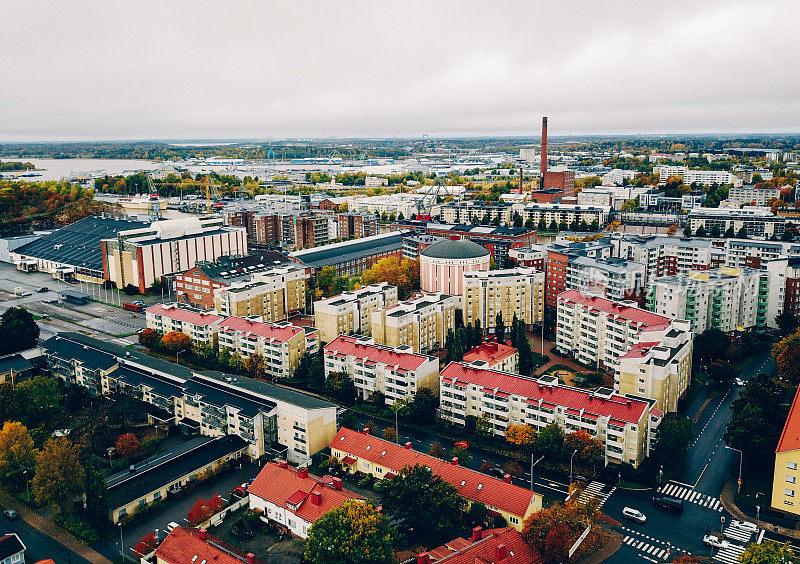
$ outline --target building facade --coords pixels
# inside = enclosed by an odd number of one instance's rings
[[[250,280],[238,282],[214,290],[214,307],[220,315],[244,317],[253,316],[261,316],[265,321],[276,322],[284,320],[306,307],[308,284],[310,276],[303,267],[291,264],[275,267],[252,275]]]
[[[171,304],[157,304],[148,308],[146,312],[146,325],[148,329],[152,329],[163,334],[176,331],[186,334],[196,345],[213,346],[215,341],[221,317],[210,313],[194,311],[182,308],[178,303]]]
[[[373,312],[390,307],[398,303],[398,292],[397,287],[381,282],[350,291],[328,298],[314,302],[314,322],[320,333],[320,339],[326,343],[330,343],[340,335],[361,334],[371,334],[371,316]]]
[[[496,317],[499,312],[507,326],[515,316],[529,326],[542,321],[544,310],[544,296],[545,274],[530,268],[518,268],[503,270],[486,270],[465,273],[461,298],[461,304],[463,311],[464,324],[474,325],[477,319],[484,330],[493,329],[496,325]]]
[[[490,267],[490,252],[481,246],[471,241],[464,239],[445,239],[430,246],[420,253],[420,283],[422,291],[431,293],[436,292],[460,297],[463,289],[463,280],[466,273],[484,270],[488,271]]]
[[[455,330],[455,311],[458,306],[458,299],[454,296],[439,294],[428,294],[404,301],[388,308],[371,313],[372,337],[377,343],[395,348],[405,345],[410,346],[415,353],[426,353],[444,346],[447,331],[451,329]]]

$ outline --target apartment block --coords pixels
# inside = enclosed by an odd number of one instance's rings
[[[511,223],[513,215],[512,206],[508,204],[492,203],[474,200],[465,200],[458,202],[452,202],[446,203],[441,206],[441,218],[443,222],[457,224],[461,223],[466,224],[482,222],[486,217],[489,222],[498,222],[501,224],[506,224]]]
[[[611,206],[596,206],[569,204],[541,203],[531,202],[523,206],[519,205],[524,221],[531,220],[536,227],[543,218],[548,226],[553,222],[559,225],[563,222],[570,225],[574,222],[590,227],[594,224],[598,228],[604,226],[608,221],[609,214],[611,210]]]
[[[625,235],[621,237],[614,237],[609,239],[614,249],[613,253],[615,257],[645,265],[645,283],[657,277],[706,270],[725,265],[727,255],[724,243],[706,239],[670,237],[659,235]]]
[[[595,293],[612,300],[621,301],[631,301],[641,304],[644,298],[645,276],[645,265],[631,261],[614,258],[593,258],[585,256],[577,256],[567,261],[565,287],[587,293]]]
[[[463,361],[468,364],[483,368],[516,374],[519,374],[519,354],[518,350],[509,344],[502,343],[495,341],[482,342],[479,346],[471,348],[468,352],[464,354]]]
[[[662,413],[653,407],[653,401],[643,398],[619,395],[607,388],[590,391],[559,385],[556,377],[548,376],[536,379],[455,362],[449,364],[440,374],[440,411],[442,417],[456,424],[464,424],[466,416],[488,415],[493,432],[502,437],[508,425],[529,425],[538,430],[554,422],[567,433],[584,430],[604,444],[604,463],[629,463],[637,468],[648,455],[655,442],[655,431],[662,419]]]
[[[495,328],[497,314],[501,313],[505,324],[509,325],[515,315],[528,326],[542,321],[544,306],[544,290],[545,274],[532,268],[519,267],[513,269],[464,272],[462,298],[464,324],[474,324],[479,319],[483,330]]]
[[[771,327],[777,327],[775,319],[778,315],[787,312],[800,319],[800,257],[795,256],[776,259],[763,263],[769,276],[769,291],[767,303],[767,325]]]
[[[626,353],[638,342],[660,340],[671,330],[682,326],[667,317],[640,308],[630,303],[613,301],[601,297],[584,294],[575,290],[568,290],[558,295],[556,335],[556,343],[560,353],[572,356],[582,363],[610,369],[616,369],[618,358]],[[690,329],[687,323],[684,328]]]
[[[345,239],[352,239],[371,236],[378,234],[378,218],[373,214],[343,213],[337,216],[338,228],[338,237]]]
[[[687,221],[692,233],[696,233],[701,226],[708,237],[717,231],[721,237],[730,227],[736,235],[744,227],[748,238],[767,239],[774,237],[780,238],[783,234],[787,219],[773,215],[769,208],[755,207],[746,207],[741,209],[723,208],[697,208],[690,211],[687,217]]]
[[[791,257],[800,256],[800,244],[774,241],[755,241],[739,239],[726,240],[726,266],[737,268],[743,267],[764,268],[764,262],[785,257]]]
[[[185,432],[209,436],[237,435],[246,441],[248,455],[253,459],[281,456],[299,464],[307,462],[310,456],[328,446],[336,432],[336,405],[309,395],[241,376],[230,376],[218,373],[197,373],[187,367],[77,333],[62,333],[41,343],[49,372],[69,384],[81,386],[93,395],[125,394],[163,410],[171,417],[167,422],[177,425]]]
[[[414,352],[423,354],[443,346],[448,329],[455,329],[455,311],[458,306],[458,297],[435,293],[416,297],[381,310],[371,313],[372,336],[378,344],[386,345],[394,348],[404,345],[410,346]]]
[[[536,246],[526,247],[514,248],[509,251],[509,257],[516,266],[531,268],[535,270],[544,272],[547,254],[547,250],[545,245],[534,245]]]
[[[332,342],[338,335],[361,334],[371,334],[371,316],[373,312],[398,304],[398,288],[382,281],[381,283],[369,285],[353,291],[343,292],[342,294],[314,302],[314,324],[319,329],[321,341],[328,343]]]
[[[511,484],[510,477],[506,481],[460,466],[457,458],[446,461],[411,449],[411,443],[400,445],[363,433],[342,427],[330,444],[331,454],[342,462],[349,473],[358,471],[373,475],[377,480],[389,479],[398,474],[405,466],[423,465],[454,487],[469,504],[480,501],[489,511],[503,516],[511,527],[521,532],[524,519],[542,509],[542,497],[539,493]]]
[[[324,347],[325,377],[332,372],[345,372],[352,377],[359,397],[364,400],[370,399],[376,391],[385,393],[385,404],[392,405],[399,400],[412,400],[417,392],[422,388],[429,388],[438,393],[439,358],[413,353],[408,345],[393,348],[377,344],[371,339],[341,335]]]
[[[769,272],[747,268],[722,267],[712,270],[655,278],[648,286],[646,304],[648,310],[675,319],[683,319],[689,322],[693,331],[698,334],[710,328],[716,328],[728,333],[766,328],[767,324],[768,301],[770,292]]]
[[[800,461],[800,386],[796,393],[776,449],[771,504],[772,510],[790,514],[794,516],[800,516],[800,487],[797,480],[800,475],[798,468]]]
[[[757,188],[754,186],[739,186],[730,188],[727,199],[731,203],[738,205],[755,203],[756,206],[766,206],[768,202],[771,198],[780,199],[780,188]]]
[[[261,316],[266,321],[275,322],[283,320],[305,308],[308,283],[310,276],[302,267],[295,265],[276,266],[265,271],[253,274],[249,280],[231,283],[230,285],[214,290],[214,299],[216,311],[221,315],[242,317]]]
[[[314,328],[297,327],[285,322],[275,324],[237,317],[229,317],[219,322],[219,350],[226,348],[245,359],[256,353],[264,357],[265,371],[268,378],[287,378],[293,375],[301,358],[307,351],[311,353],[319,349],[318,334]]]
[[[626,354],[619,357],[617,369],[615,373],[615,390],[622,395],[651,398],[656,401],[652,408],[671,413],[676,412],[678,408],[678,401],[684,397],[690,385],[692,356],[692,341],[690,331],[674,329],[666,334],[662,340],[636,343]]]
[[[293,252],[289,255],[291,259],[300,264],[313,274],[325,267],[332,267],[336,272],[338,276],[348,276],[361,274],[380,259],[390,257],[402,257],[402,239],[406,233],[397,231],[372,236]]]
[[[193,344],[209,346],[213,346],[220,322],[223,318],[211,313],[194,311],[180,307],[176,302],[171,304],[157,304],[148,308],[146,312],[146,327],[164,334],[174,331],[184,333],[191,339]]]

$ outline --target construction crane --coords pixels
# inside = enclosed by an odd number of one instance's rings
[[[446,196],[448,192],[446,186],[438,175],[436,182],[428,188],[428,189],[417,202],[418,210],[421,215],[432,215],[433,206],[437,205],[439,194],[443,194]]]
[[[214,183],[211,172],[206,177],[205,187],[206,197],[206,212],[210,214],[212,209],[212,199],[216,201],[217,199],[221,199],[221,195],[219,191]]]
[[[150,173],[146,173],[145,175],[147,187],[150,200],[152,205],[151,210],[151,215],[155,220],[160,219],[160,207],[159,196],[154,184]]]

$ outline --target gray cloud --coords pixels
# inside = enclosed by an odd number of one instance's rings
[[[535,134],[542,114],[550,115],[552,133],[800,131],[800,76],[794,69],[800,5],[796,0],[732,1],[675,0],[669,3],[646,0],[477,2],[473,1],[214,2],[208,1],[60,2],[0,0],[0,57],[6,70],[0,80],[0,140],[204,137],[277,137],[286,136]]]

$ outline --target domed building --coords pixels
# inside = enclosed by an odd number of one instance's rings
[[[463,272],[483,270],[490,270],[490,252],[483,247],[467,239],[445,239],[430,246],[420,253],[420,280],[422,292],[437,292],[460,297],[463,289]]]

